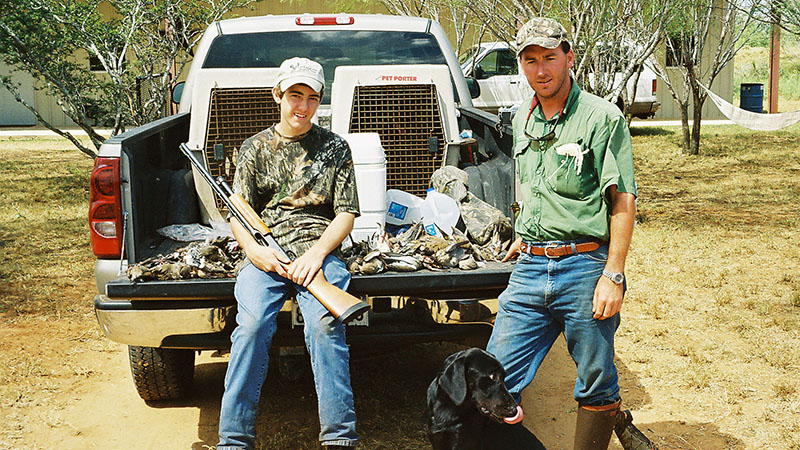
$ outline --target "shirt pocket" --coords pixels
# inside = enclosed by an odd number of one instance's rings
[[[552,151],[546,161],[547,184],[555,193],[563,197],[573,199],[587,199],[598,187],[597,177],[593,169],[594,164],[592,152],[588,152],[583,155],[583,161],[576,169],[576,157],[559,155]]]

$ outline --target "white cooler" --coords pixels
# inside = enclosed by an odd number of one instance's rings
[[[361,215],[356,219],[351,236],[355,242],[364,241],[385,225],[386,207],[386,158],[377,133],[352,133],[341,135],[350,145],[353,160]]]

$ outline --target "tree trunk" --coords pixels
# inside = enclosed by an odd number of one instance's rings
[[[704,102],[704,98],[698,98],[696,95],[694,99],[693,116],[693,121],[691,137],[691,145],[689,154],[694,155],[699,155],[699,147],[701,126],[702,114],[702,107]]]
[[[689,153],[690,151],[691,135],[689,126],[688,101],[685,103],[679,101],[679,108],[681,117],[682,139],[682,153]]]

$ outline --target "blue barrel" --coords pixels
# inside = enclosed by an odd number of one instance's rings
[[[742,83],[740,87],[740,108],[749,111],[757,113],[763,113],[763,83]]]

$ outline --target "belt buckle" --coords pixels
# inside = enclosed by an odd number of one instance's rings
[[[549,258],[551,259],[555,259],[560,258],[561,255],[550,255],[548,252],[549,249],[556,249],[562,246],[560,246],[554,243],[548,243],[543,249],[544,255]]]

